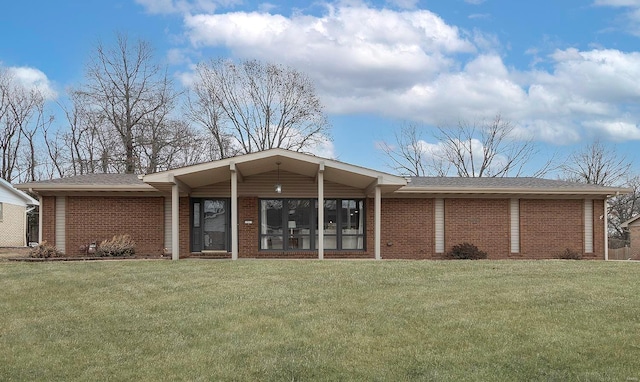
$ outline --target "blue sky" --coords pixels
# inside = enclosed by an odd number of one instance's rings
[[[190,0],[65,0],[61,1],[33,0],[3,4],[3,19],[0,23],[0,65],[13,71],[23,82],[46,89],[52,102],[65,99],[65,89],[81,82],[85,63],[98,40],[112,41],[115,32],[126,32],[129,36],[150,41],[178,84],[187,84],[194,63],[221,56],[239,59],[252,58],[289,65],[307,73],[315,82],[332,124],[333,142],[319,150],[320,154],[363,166],[389,171],[377,146],[381,140],[391,142],[398,127],[408,122],[420,125],[425,136],[425,146],[437,151],[439,143],[431,135],[434,126],[486,119],[498,114],[517,125],[519,136],[533,139],[540,146],[539,163],[555,153],[559,159],[596,138],[613,145],[635,163],[633,172],[640,172],[640,0],[546,0],[534,1],[492,0],[416,0],[300,2],[292,1]]]

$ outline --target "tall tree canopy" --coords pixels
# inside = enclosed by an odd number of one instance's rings
[[[229,60],[218,59],[197,65],[193,91],[189,98],[189,114],[192,120],[204,127],[209,131],[216,146],[216,156],[221,158],[241,153],[247,153],[274,148],[282,148],[298,151],[307,151],[328,137],[328,122],[321,103],[311,80],[304,74],[294,69],[280,65],[251,60],[237,64]]]
[[[416,125],[403,126],[396,136],[396,143],[383,143],[381,147],[388,160],[389,166],[403,174],[413,176],[446,176],[452,173],[460,177],[491,177],[522,176],[525,172],[525,166],[537,152],[533,141],[515,139],[515,125],[509,121],[504,120],[499,114],[492,119],[473,122],[461,121],[455,126],[439,126],[434,137],[438,143],[429,144],[420,134]],[[541,177],[550,167],[552,161],[550,158],[544,165],[528,175]]]
[[[180,124],[170,118],[178,93],[174,90],[173,85],[166,72],[154,59],[153,50],[149,43],[141,40],[131,43],[126,35],[118,34],[114,45],[109,46],[99,42],[86,67],[86,82],[73,94],[74,110],[71,114],[79,113],[85,119],[83,123],[86,128],[95,129],[101,136],[105,151],[99,154],[103,163],[102,170],[110,171],[109,166],[114,166],[115,170],[127,173],[144,172],[153,172],[166,165],[167,150],[172,151],[172,143],[180,139]],[[117,140],[109,139],[116,136]]]

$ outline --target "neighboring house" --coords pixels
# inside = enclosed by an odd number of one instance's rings
[[[341,258],[440,259],[455,245],[465,242],[473,243],[494,259],[553,258],[568,249],[593,259],[606,259],[606,200],[609,196],[629,191],[624,189],[532,178],[406,178],[332,160],[280,149],[264,151],[142,176],[119,174],[96,174],[22,184],[17,187],[37,193],[41,199],[42,238],[70,255],[80,255],[89,243],[106,239],[117,234],[130,234],[137,244],[136,253],[149,255],[171,252],[173,259],[198,254],[224,258]]]
[[[628,230],[629,234],[630,246],[629,244],[630,250],[629,258],[640,258],[640,215],[639,215],[621,224],[621,227]]]
[[[40,203],[23,192],[16,189],[8,182],[0,177],[0,247],[18,247],[27,245],[27,213]]]

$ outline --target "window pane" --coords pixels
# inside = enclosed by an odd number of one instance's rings
[[[222,250],[226,249],[226,228],[227,224],[226,205],[226,201],[222,200],[204,200],[203,236],[203,249],[208,250]]]
[[[282,219],[282,210],[283,204],[282,200],[261,200],[261,234],[265,235],[270,234],[283,234]]]
[[[262,249],[283,249],[283,241],[281,236],[265,236],[262,240]]]
[[[363,234],[363,200],[342,200],[341,219],[341,229],[343,234],[351,235],[354,234]]]
[[[330,236],[325,235],[324,238],[324,249],[327,250],[333,250],[337,249],[337,236],[334,235]],[[315,249],[318,249],[318,237],[316,234],[315,243]]]
[[[342,248],[343,250],[354,249],[363,249],[363,237],[361,236],[343,236],[342,239]]]
[[[196,228],[200,227],[200,203],[194,203],[193,206],[193,220],[194,218],[193,224],[194,228]]]
[[[336,234],[337,218],[337,200],[325,200],[324,205],[324,225],[325,235]]]

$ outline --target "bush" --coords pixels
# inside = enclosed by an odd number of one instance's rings
[[[29,252],[29,257],[34,258],[43,258],[62,257],[63,253],[58,250],[55,246],[47,244],[44,240],[43,242],[32,248]]]
[[[98,247],[96,251],[96,256],[101,257],[122,257],[131,256],[135,255],[135,244],[129,235],[116,235],[111,239],[102,241]]]
[[[573,260],[581,260],[583,255],[579,253],[568,248],[561,253],[557,256],[558,259]]]
[[[478,249],[478,247],[472,244],[464,242],[464,243],[453,246],[451,250],[447,253],[447,257],[453,259],[470,259],[468,260],[487,259],[487,253]]]

